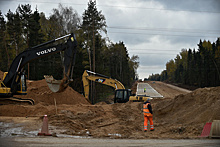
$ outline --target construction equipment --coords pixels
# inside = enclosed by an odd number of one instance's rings
[[[44,43],[38,45],[24,51],[17,56],[16,56],[11,65],[9,71],[4,73],[3,81],[1,81],[0,88],[0,100],[6,99],[18,101],[24,101],[29,102],[34,105],[34,101],[31,99],[24,99],[13,97],[15,95],[26,95],[27,93],[26,78],[24,70],[24,66],[28,63],[32,61],[49,55],[63,51],[64,51],[64,74],[63,78],[59,83],[59,87],[58,89],[57,87],[55,92],[62,92],[67,87],[69,83],[71,78],[70,76],[72,72],[75,63],[75,59],[77,42],[73,33],[72,33]],[[67,38],[65,37],[69,37],[65,43],[63,43],[56,45],[47,46],[47,45],[55,42],[62,39]],[[46,79],[47,83],[52,84],[54,79],[50,77],[50,80]]]
[[[117,79],[113,79],[104,75],[93,72],[86,70],[85,70],[82,76],[83,85],[84,89],[84,95],[87,100],[89,100],[89,81],[93,81],[96,82],[113,87],[115,90],[114,104],[115,103],[124,103],[129,101],[138,102],[145,101],[150,97],[144,96],[138,96],[134,94],[132,96],[132,91],[129,89],[125,89],[124,85],[119,81]]]

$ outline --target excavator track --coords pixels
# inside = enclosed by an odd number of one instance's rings
[[[27,102],[31,104],[32,105],[36,104],[35,103],[33,99],[26,99],[14,97],[10,97],[8,98],[0,98],[0,100],[7,100],[19,102]]]

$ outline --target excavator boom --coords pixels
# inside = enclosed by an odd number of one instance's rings
[[[32,49],[24,51],[17,56],[16,57],[13,61],[8,72],[7,76],[4,78],[3,83],[4,83],[6,87],[12,87],[12,86],[14,83],[13,79],[14,80],[15,78],[17,73],[22,71],[22,68],[28,63],[39,58],[53,54],[67,49],[69,49],[72,53],[76,45],[75,36],[70,34],[65,36],[66,37],[70,36],[66,44],[62,44],[46,47],[41,47],[54,42],[58,40],[64,38],[62,37],[59,38],[42,44],[34,47],[32,47]],[[66,65],[65,70],[68,71],[68,65]],[[74,38],[72,42],[71,36],[72,37]],[[75,50],[74,54],[76,52]],[[69,42],[71,41],[72,43]]]
[[[124,85],[119,81],[115,79],[113,79],[104,75],[103,75],[93,72],[86,70],[85,70],[82,77],[83,84],[84,90],[85,98],[89,99],[89,81],[93,81],[99,83],[110,86],[117,90],[118,89],[125,89]]]

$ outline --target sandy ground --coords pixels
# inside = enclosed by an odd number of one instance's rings
[[[186,94],[192,92],[189,90],[185,89],[172,85],[158,81],[150,81],[146,82],[148,83],[157,91],[166,98],[174,98],[174,97],[179,95],[182,94]]]
[[[155,131],[143,132],[143,115],[141,110],[143,102],[132,102],[111,104],[107,104],[103,102],[93,105],[87,102],[83,96],[69,87],[62,93],[51,93],[44,79],[39,81],[28,81],[28,95],[21,98],[33,98],[36,104],[33,106],[27,104],[1,103],[0,108],[0,138],[17,137],[37,137],[37,133],[41,131],[43,116],[47,113],[49,121],[49,132],[58,137],[80,137],[108,139],[129,139],[127,140],[138,139],[198,139],[206,122],[211,122],[214,120],[220,120],[220,87],[198,89],[194,91],[189,91],[165,84],[161,82],[149,82],[149,84],[165,97],[163,98],[152,99],[152,104],[154,115],[154,121]],[[132,89],[135,90],[135,83]]]

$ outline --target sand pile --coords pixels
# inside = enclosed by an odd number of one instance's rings
[[[174,134],[178,138],[183,138],[196,137],[200,135],[202,131],[203,127],[207,122],[211,122],[214,120],[220,120],[220,87],[215,87],[213,88],[204,88],[198,89],[188,94],[176,96],[174,99],[165,99],[161,101],[155,100],[154,106],[154,110],[155,122],[157,122],[162,134],[173,137]]]
[[[63,92],[59,93],[53,93],[49,88],[44,78],[43,80],[35,81],[31,81],[27,80],[27,95],[23,96],[17,96],[17,95],[14,97],[25,98],[30,98],[34,100],[35,102],[35,104],[42,103],[45,105],[54,105],[55,99],[57,104],[57,105],[62,104],[69,104],[71,105],[83,103],[81,104],[89,104],[86,100],[82,94],[80,94],[69,87]],[[2,79],[4,73],[1,70],[0,73],[0,78]]]
[[[109,104],[85,105],[75,105],[72,107],[62,106],[58,106],[61,110],[59,115],[55,115],[51,116],[52,125],[55,125],[67,129],[63,133],[70,135],[77,135],[99,137],[122,138],[145,138],[142,130],[142,124],[143,120],[141,112],[141,107],[142,103],[138,103],[128,102],[129,103],[115,104]],[[60,107],[65,107],[66,109],[64,110]]]
[[[162,118],[165,122],[170,122],[182,124],[190,124],[203,123],[210,122],[215,119],[220,120],[220,87],[215,87],[213,88],[204,88],[198,89],[188,94],[184,95],[180,95],[176,97],[173,99],[169,99],[158,102],[153,109],[157,109],[156,114],[158,118]]]
[[[60,93],[53,93],[49,88],[45,80],[41,80],[37,81],[27,81],[27,95],[21,96],[17,95],[14,97],[25,98],[30,98],[34,100],[35,101],[35,105],[30,107],[29,103],[17,103],[13,101],[0,101],[1,104],[4,104],[0,106],[0,116],[12,116],[16,117],[18,116],[22,117],[31,116],[42,116],[46,114],[56,114],[56,112],[55,101],[57,106],[64,104],[67,104],[71,106],[73,105],[80,104],[85,104],[90,105],[90,103],[85,99],[83,95],[80,94],[74,90],[70,87],[67,87],[67,88],[64,92]]]
[[[55,101],[53,100],[56,100],[56,103],[57,105],[62,104],[67,104],[71,105],[78,104],[89,104],[86,100],[82,94],[80,94],[74,90],[70,87],[67,88],[64,92],[58,93],[53,93],[49,88],[45,80],[44,78],[44,80],[34,81],[28,81],[27,84],[27,94],[26,96],[22,96],[22,98],[32,98],[35,102],[35,104],[41,103],[45,105],[54,105]]]

